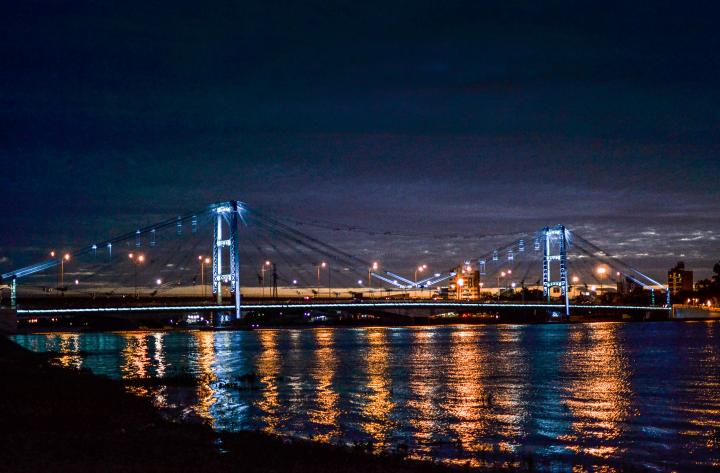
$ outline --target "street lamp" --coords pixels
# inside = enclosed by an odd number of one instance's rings
[[[572,278],[572,282],[573,284],[570,289],[572,293],[573,285],[578,285],[577,284],[579,281],[579,277],[577,276],[573,276]]]
[[[265,283],[264,285],[265,277],[265,272],[268,266],[269,267],[272,263],[268,260],[266,260],[260,269],[261,271],[261,295],[263,299],[264,297],[264,291]]]
[[[373,262],[372,267],[370,268],[368,268],[368,287],[372,287],[371,271],[377,271],[378,267],[379,267],[378,262]]]
[[[139,297],[138,287],[137,280],[137,268],[139,264],[143,263],[145,259],[144,255],[140,254],[136,255],[132,253],[128,254],[129,259],[133,262],[134,274],[134,287],[135,293],[134,295],[136,299]]]
[[[323,262],[316,266],[317,272],[317,293],[319,296],[320,284],[320,269],[323,268],[327,267],[327,263],[323,261]]]
[[[461,277],[459,278],[458,278],[456,282],[457,286],[457,298],[458,300],[461,299],[461,295],[463,287],[465,282],[463,278]]]
[[[500,299],[501,290],[500,287],[500,279],[506,277],[507,273],[504,271],[503,271],[498,275],[497,280],[498,298],[498,302]]]
[[[60,260],[61,265],[60,278],[60,288],[64,290],[64,265],[65,261],[69,261],[70,259],[70,254],[66,252]]]
[[[604,277],[607,272],[607,268],[603,266],[601,266],[597,268],[597,272],[600,277],[600,292],[603,292],[603,283]]]
[[[426,263],[421,265],[419,265],[415,270],[414,277],[414,281],[417,282],[417,273],[420,272],[424,271],[427,267]]]
[[[200,265],[201,285],[202,289],[203,297],[204,299],[206,296],[206,290],[204,282],[204,269],[205,265],[210,263],[211,259],[208,257],[203,257],[201,254],[198,258]]]

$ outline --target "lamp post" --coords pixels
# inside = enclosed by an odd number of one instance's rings
[[[498,295],[497,297],[499,302],[500,298],[501,291],[500,286],[500,279],[505,277],[507,272],[503,271],[498,275],[497,280]]]
[[[317,294],[319,297],[320,285],[320,270],[321,268],[325,268],[327,265],[327,263],[325,262],[321,262],[320,264],[316,266],[317,272]]]
[[[206,297],[206,290],[204,282],[204,269],[205,265],[210,263],[211,259],[208,257],[203,257],[201,254],[198,258],[198,259],[200,263],[200,267],[201,283],[203,299]]]
[[[427,268],[427,265],[425,264],[421,265],[420,265],[415,269],[414,276],[414,282],[417,282],[417,276],[418,272],[422,272],[423,271]]]
[[[267,268],[271,265],[271,262],[267,259],[261,267],[261,294],[263,299],[264,297],[264,290],[265,272]]]
[[[60,270],[58,276],[58,285],[57,289],[62,291],[64,288],[64,263],[70,260],[70,253],[65,253],[60,259]],[[50,255],[53,259],[56,255],[56,253],[53,249],[50,253]]]
[[[604,277],[607,272],[607,268],[603,266],[601,266],[597,268],[597,272],[600,277],[600,291],[602,294],[603,290],[603,285]]]
[[[572,283],[573,283],[570,288],[571,291],[571,293],[574,288],[576,290],[577,283],[579,282],[579,277],[577,276],[573,276],[572,279]],[[575,293],[575,297],[577,296]]]
[[[136,255],[130,252],[128,256],[133,263],[134,273],[134,292],[135,290],[134,296],[136,299],[139,298],[138,286],[137,281],[137,268],[139,264],[143,263],[145,259],[144,255],[140,254]]]
[[[64,262],[70,260],[70,254],[66,252],[61,259],[60,285],[64,290]]]
[[[374,261],[371,268],[368,268],[368,287],[371,288],[372,288],[372,284],[371,273],[373,271],[377,271],[378,267],[378,263]]]

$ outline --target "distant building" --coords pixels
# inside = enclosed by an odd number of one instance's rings
[[[480,289],[480,276],[479,271],[468,266],[463,265],[457,267],[453,270],[457,275],[450,281],[452,281],[448,290],[447,298],[450,299],[474,300],[479,299]]]
[[[617,281],[617,292],[623,295],[627,295],[637,291],[643,289],[643,286],[634,279],[629,277],[625,277]]]
[[[675,267],[668,271],[668,286],[672,295],[675,295],[680,292],[691,292],[693,289],[693,272],[691,271],[685,270],[685,265],[682,261],[677,263]]]

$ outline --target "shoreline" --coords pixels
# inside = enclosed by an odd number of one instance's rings
[[[455,471],[453,467],[438,463],[405,459],[403,452],[368,453],[368,445],[339,446],[306,440],[281,437],[255,431],[228,433],[215,431],[203,423],[176,422],[165,419],[149,400],[127,393],[122,382],[91,374],[88,370],[76,370],[55,366],[49,362],[50,357],[26,350],[7,338],[0,335],[0,373],[4,379],[0,391],[0,418],[4,419],[0,441],[0,470],[13,472],[36,471],[102,471],[113,472],[140,471],[190,471],[199,472],[240,471],[263,472],[267,471],[318,472],[440,472]]]

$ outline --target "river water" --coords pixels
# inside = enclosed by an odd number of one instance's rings
[[[661,471],[699,471],[720,467],[720,322],[659,322],[538,325],[506,325],[388,328],[327,328],[213,332],[209,331],[45,334],[19,335],[14,339],[27,349],[60,352],[59,364],[84,368],[115,378],[163,377],[190,374],[198,380],[197,386],[128,386],[131,391],[149,397],[170,416],[205,420],[218,430],[256,429],[334,443],[370,443],[373,449],[406,452],[410,456],[482,467],[502,465],[557,471],[614,470],[632,467]]]

